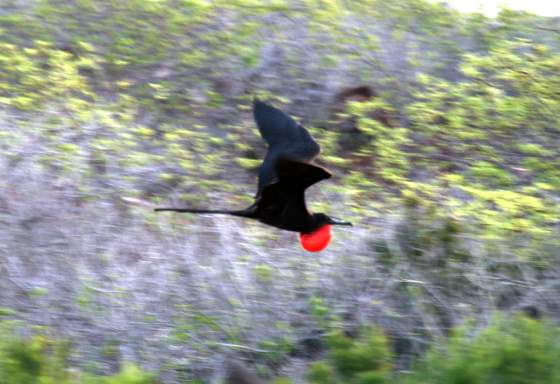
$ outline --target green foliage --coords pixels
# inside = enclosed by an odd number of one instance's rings
[[[99,379],[100,384],[151,384],[155,383],[153,376],[144,372],[137,367],[131,364],[125,364],[120,373],[113,376]]]
[[[497,315],[490,326],[478,332],[469,326],[456,329],[448,339],[440,339],[418,363],[412,372],[399,374],[391,379],[398,383],[409,384],[425,383],[442,384],[461,383],[484,384],[490,383],[535,384],[554,383],[560,379],[560,369],[557,362],[560,357],[560,331],[558,327],[548,323],[521,316],[506,318]],[[334,333],[328,336],[329,351],[327,360],[314,363],[310,366],[307,377],[309,383],[386,383],[390,380],[391,358],[385,337],[375,328],[369,328],[356,340],[352,340],[340,333]]]
[[[549,268],[557,254],[560,177],[559,127],[560,115],[560,48],[555,20],[504,9],[495,20],[480,14],[464,14],[432,1],[248,0],[31,0],[0,3],[0,110],[4,124],[0,133],[0,147],[8,165],[26,158],[58,186],[72,186],[76,206],[95,199],[111,200],[123,206],[122,196],[161,201],[170,195],[195,205],[218,200],[225,206],[244,206],[252,199],[255,174],[266,147],[255,129],[249,106],[253,93],[286,110],[306,124],[323,148],[320,160],[338,175],[320,188],[329,205],[337,200],[353,211],[362,228],[374,232],[372,221],[399,215],[398,235],[392,240],[378,238],[374,247],[384,269],[404,265],[428,277],[438,275],[438,289],[450,291],[471,286],[461,270],[474,256],[462,240],[479,239],[487,255],[507,244],[514,267]],[[328,336],[329,357],[310,368],[309,381],[324,383],[386,383],[391,365],[384,338],[374,330],[366,330],[357,341],[336,333]],[[75,382],[74,376],[67,372],[64,348],[46,338],[37,337],[24,341],[15,338],[2,343],[1,367],[14,382]],[[225,321],[206,307],[183,306],[172,320],[169,342],[208,352],[217,343],[239,344],[250,333],[247,313]],[[434,363],[444,371],[469,371],[453,382],[500,382],[488,367],[469,374],[483,363],[459,350],[477,348],[505,359],[522,359],[458,335],[447,348],[458,355],[457,365],[448,369],[443,358]],[[268,351],[267,363],[278,366],[297,348],[291,334],[293,325],[276,325],[255,345]],[[305,310],[320,331],[327,333],[337,328],[338,316],[326,296],[309,297]],[[378,95],[364,102],[352,102],[339,110],[330,104],[334,86],[370,84]],[[250,276],[262,288],[274,287],[282,276],[266,260],[251,264]],[[124,365],[123,372],[111,378],[83,377],[93,383],[143,383],[152,380],[134,367]],[[84,313],[95,315],[102,309],[95,299],[98,292],[88,287],[78,288],[77,303]],[[183,215],[153,216],[142,209],[154,230],[169,217],[173,229],[190,230]],[[398,285],[413,300],[422,301],[429,295],[422,282]],[[53,293],[39,286],[26,293],[37,300]],[[115,356],[115,343],[100,348],[106,357]],[[0,308],[0,318],[17,316],[10,308]],[[501,277],[513,278],[519,269],[510,267]],[[503,348],[521,355],[519,347],[505,343]],[[339,121],[350,121],[353,129],[343,129]],[[231,299],[231,308],[241,307],[240,299]],[[505,337],[506,332],[497,326],[492,331]],[[260,289],[260,300],[271,290]]]
[[[282,378],[277,378],[272,381],[272,384],[293,384],[293,382],[288,378],[280,377]]]
[[[560,368],[557,363],[560,358],[560,334],[558,328],[546,323],[519,316],[508,319],[495,319],[492,325],[481,332],[474,338],[470,337],[468,328],[457,330],[447,343],[433,348],[410,376],[403,381],[407,383],[421,383],[428,382],[436,384],[461,383],[477,383],[540,384],[558,382],[560,378]]]
[[[71,369],[68,364],[69,346],[67,342],[52,340],[42,335],[35,335],[29,338],[17,337],[15,324],[4,323],[0,323],[0,384],[71,384],[75,383],[102,384],[147,384],[154,383],[153,376],[130,364],[125,364],[121,372],[113,376],[108,377],[90,375]]]
[[[155,1],[84,1],[36,0],[27,11],[0,17],[0,28],[14,33],[0,33],[0,103],[23,114],[28,122],[17,121],[17,131],[30,133],[45,145],[39,164],[79,183],[86,192],[97,182],[109,183],[120,193],[152,197],[158,189],[185,191],[180,198],[201,200],[200,193],[211,189],[230,171],[255,173],[264,149],[246,111],[248,99],[231,93],[236,75],[263,64],[263,33],[279,44],[289,38],[285,31],[292,19],[308,28],[304,46],[286,50],[285,68],[297,86],[306,87],[307,73],[300,58],[313,53],[306,63],[320,63],[323,70],[334,69],[342,61],[366,82],[378,84],[385,91],[369,101],[351,103],[343,115],[355,122],[356,132],[312,129],[323,146],[323,160],[340,171],[343,190],[332,186],[332,190],[350,200],[359,216],[391,211],[403,203],[401,191],[408,190],[445,208],[462,221],[477,222],[486,238],[501,238],[528,231],[535,239],[549,234],[559,212],[555,191],[560,184],[557,125],[560,102],[558,95],[560,57],[550,43],[534,33],[534,22],[544,25],[548,20],[509,10],[499,14],[499,29],[481,14],[463,15],[444,6],[420,0],[396,4],[374,0],[362,2],[307,1],[300,8],[288,1],[259,2]],[[385,25],[392,35],[386,44],[400,46],[405,71],[419,75],[403,82],[379,61],[380,36],[371,25]],[[15,157],[24,138],[20,132],[5,132],[0,140]],[[250,91],[289,107],[290,100],[269,87]],[[224,194],[243,194],[248,190],[235,183],[222,185]],[[228,124],[216,124],[213,120],[226,113]],[[473,47],[465,55],[457,43]],[[379,117],[392,115],[392,125]],[[40,120],[33,112],[47,112]],[[226,104],[238,109],[221,110]],[[313,122],[324,127],[324,119]],[[348,154],[347,143],[355,145]]]
[[[560,368],[557,363],[560,358],[560,329],[548,323],[520,316],[509,318],[497,316],[490,326],[474,334],[471,327],[457,328],[448,340],[440,340],[419,362],[411,373],[401,374],[392,379],[403,384],[428,382],[436,384],[459,383],[500,383],[525,384],[554,383],[560,379]],[[15,323],[0,323],[2,330],[0,334],[0,384],[38,383],[139,384],[154,383],[153,377],[130,364],[125,364],[120,372],[113,376],[97,376],[70,369],[68,363],[69,344],[64,342],[51,340],[45,336],[37,335],[27,339],[16,336]],[[351,339],[338,330],[327,335],[328,359],[311,364],[307,375],[308,383],[358,383],[362,384],[387,383],[391,376],[392,359],[387,340],[377,328],[369,327],[364,329],[356,339]],[[287,378],[277,378],[274,383],[291,383]]]
[[[324,361],[320,361],[322,362],[317,362],[311,365],[307,375],[307,378],[310,383],[318,383],[333,384],[337,383],[336,377],[336,373],[333,367]]]
[[[17,314],[17,312],[12,309],[4,307],[0,307],[0,317],[9,317],[13,316]]]
[[[461,263],[469,260],[471,256],[461,240],[461,236],[464,236],[464,229],[459,221],[442,209],[436,204],[422,198],[410,190],[404,190],[403,194],[405,199],[405,207],[402,221],[399,226],[397,240],[402,251],[402,255],[394,255],[389,252],[385,256],[384,262],[391,266],[403,262],[412,264],[419,268],[426,268],[437,271],[436,273],[440,274],[456,268],[461,269]]]
[[[87,103],[84,99],[92,96],[86,77],[81,74],[80,70],[85,66],[94,64],[87,64],[87,58],[82,59],[64,51],[58,49],[50,43],[39,40],[35,40],[32,47],[27,48],[19,47],[13,44],[0,42],[0,103],[13,106],[18,109],[27,111],[34,110],[41,110],[47,102],[52,103],[58,101],[64,101],[69,113],[77,113]]]
[[[273,268],[268,265],[264,264],[259,264],[254,267],[254,273],[256,278],[259,282],[264,284],[272,282],[273,278],[274,278],[275,272]]]
[[[351,339],[338,330],[327,336],[327,344],[329,348],[328,360],[315,363],[311,366],[307,379],[312,383],[357,383],[362,384],[387,382],[392,365],[387,339],[377,328],[372,327],[363,330],[357,340]]]
[[[517,231],[543,233],[555,219],[550,213],[558,211],[558,205],[551,200],[551,195],[534,186],[541,181],[555,186],[560,180],[557,170],[547,166],[560,160],[552,148],[557,146],[557,134],[554,121],[558,121],[558,111],[560,100],[555,92],[560,78],[551,69],[559,63],[560,57],[541,45],[527,39],[496,43],[488,54],[464,54],[461,69],[465,77],[463,81],[453,84],[441,79],[422,75],[418,79],[423,88],[415,93],[418,100],[407,107],[416,134],[416,152],[412,156],[416,165],[425,169],[434,179],[453,181],[452,188],[458,188],[469,194],[468,203],[456,212],[462,216],[468,216],[482,223],[489,236],[494,237]],[[448,204],[457,205],[445,192],[445,187],[440,194]]]
[[[408,158],[403,148],[409,142],[407,129],[403,128],[390,127],[375,118],[376,112],[390,113],[390,109],[387,104],[379,100],[361,103],[355,103],[350,106],[350,114],[356,118],[357,122],[357,129],[365,135],[359,149],[355,154],[359,157],[367,159],[372,162],[371,167],[381,181],[397,183],[406,177],[409,169]]]

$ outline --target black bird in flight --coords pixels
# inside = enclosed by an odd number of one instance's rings
[[[319,251],[327,246],[331,238],[331,225],[343,225],[352,226],[350,222],[339,221],[322,213],[311,214],[306,207],[305,198],[305,189],[320,181],[331,177],[331,172],[310,162],[320,153],[320,147],[306,129],[280,110],[269,105],[255,98],[253,104],[254,117],[262,137],[268,144],[268,150],[259,171],[257,192],[254,203],[246,209],[236,210],[216,210],[185,208],[156,208],[155,211],[170,211],[200,214],[225,214],[254,219],[266,224],[285,230],[299,232],[302,246],[309,251]]]

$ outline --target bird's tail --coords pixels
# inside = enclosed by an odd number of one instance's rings
[[[243,217],[250,217],[250,212],[247,210],[213,210],[201,209],[185,208],[181,208],[163,207],[161,208],[155,208],[154,211],[158,212],[165,211],[169,211],[186,213],[201,214],[224,214]]]

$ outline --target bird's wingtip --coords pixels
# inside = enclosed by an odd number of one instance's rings
[[[253,99],[253,109],[256,113],[257,110],[262,110],[268,106],[267,104],[256,96],[254,96]]]
[[[256,106],[266,106],[271,107],[271,106],[268,101],[264,101],[257,96],[253,96],[253,105]]]

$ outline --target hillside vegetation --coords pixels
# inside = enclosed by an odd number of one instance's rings
[[[557,324],[560,316],[560,20],[504,9],[496,18],[460,13],[444,5],[422,0],[387,1],[289,0],[3,0],[0,4],[0,315],[4,329],[0,338],[0,384],[65,382],[148,383],[218,382],[224,377],[227,355],[244,361],[264,379],[300,383],[383,383],[393,379],[409,383],[554,383],[560,374],[550,367],[558,358]],[[256,173],[265,148],[253,121],[250,102],[255,95],[288,112],[307,127],[323,148],[318,162],[333,171],[334,177],[308,190],[309,208],[355,222],[352,229],[335,229],[333,244],[321,254],[304,253],[295,235],[234,218],[153,213],[156,205],[242,207],[250,203],[256,188]],[[543,320],[518,317],[519,311]]]

